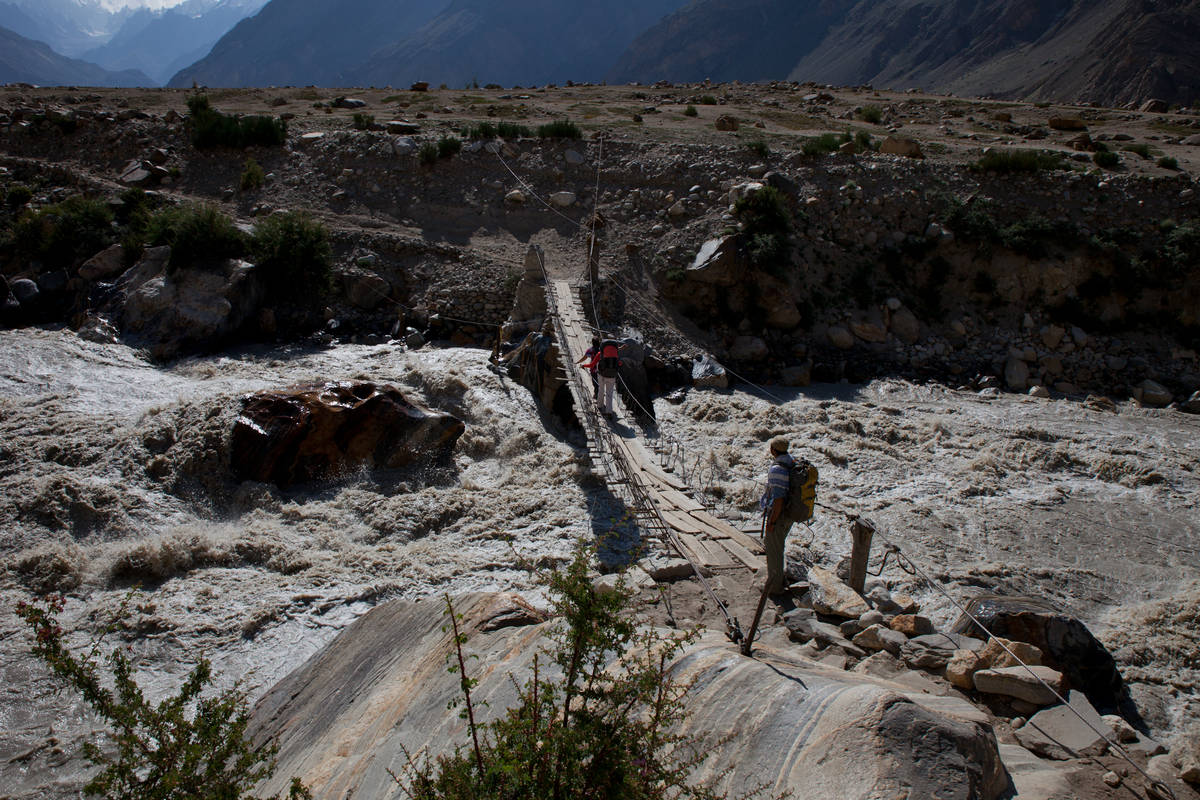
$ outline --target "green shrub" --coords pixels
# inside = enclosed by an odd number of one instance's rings
[[[425,142],[420,147],[418,151],[418,158],[420,165],[429,166],[435,163],[439,157],[438,145],[433,142]]]
[[[445,136],[440,139],[437,144],[438,158],[449,158],[461,151],[462,145],[461,140],[455,137],[449,136]]]
[[[792,225],[792,218],[782,193],[774,187],[767,186],[742,198],[734,206],[734,216],[741,222],[743,241],[749,259],[754,266],[776,274],[783,274],[786,270],[786,260]]]
[[[51,267],[66,268],[84,259],[89,258],[114,241],[113,213],[105,200],[81,195],[74,195],[59,203],[34,212],[27,210],[17,219],[12,231],[12,243],[17,256],[27,260],[38,260]]]
[[[1151,153],[1149,145],[1145,143],[1136,143],[1127,145],[1122,148],[1124,151],[1134,153],[1140,156],[1144,159],[1148,159],[1151,157]]]
[[[6,196],[6,202],[9,207],[13,209],[17,209],[25,205],[32,199],[33,193],[30,188],[22,184],[15,184],[8,188]]]
[[[1104,169],[1114,169],[1120,165],[1121,159],[1117,153],[1110,151],[1097,151],[1093,156],[1094,163]]]
[[[577,139],[582,138],[582,132],[575,124],[568,120],[562,120],[540,125],[537,130],[538,138],[573,139]]]
[[[978,161],[971,165],[973,169],[980,171],[990,171],[1002,173],[1037,172],[1062,168],[1062,159],[1060,155],[1044,151],[1027,149],[1015,149],[1013,150],[992,150],[984,154]]]
[[[867,152],[876,149],[875,144],[870,133],[864,130],[860,130],[855,133],[854,138],[855,143],[858,149],[863,152]]]
[[[1167,235],[1166,241],[1162,249],[1162,258],[1171,273],[1175,275],[1182,275],[1188,270],[1200,268],[1200,223],[1188,222],[1173,228]]]
[[[711,95],[704,95],[699,98],[699,103],[703,105],[717,105],[718,103],[717,99]]]
[[[360,112],[355,112],[352,116],[352,124],[355,129],[361,131],[371,129],[375,123],[375,117],[371,114]]]
[[[248,158],[245,163],[240,180],[240,188],[244,191],[255,190],[260,188],[264,185],[266,177],[263,169],[254,158]]]
[[[212,108],[206,95],[194,94],[187,99],[190,118],[192,144],[198,149],[217,147],[243,148],[256,145],[267,146],[279,146],[286,142],[286,123],[281,119],[264,116],[233,116],[224,114]]]
[[[751,154],[763,159],[769,158],[771,154],[770,148],[765,141],[758,140],[747,143],[747,148]]]
[[[160,798],[250,800],[254,786],[275,773],[278,748],[273,742],[258,747],[246,733],[251,711],[245,691],[238,686],[213,695],[205,693],[212,681],[211,663],[202,656],[181,685],[178,694],[152,704],[134,677],[135,666],[121,647],[115,647],[107,657],[108,675],[97,658],[105,636],[116,631],[127,608],[128,598],[116,618],[82,655],[69,650],[57,618],[65,605],[60,597],[18,604],[16,610],[33,634],[32,652],[63,686],[79,694],[106,727],[111,747],[102,748],[93,742],[84,742],[84,754],[99,770],[82,789],[85,794],[118,800],[156,800]],[[312,797],[307,788],[294,777],[288,797],[294,800]]]
[[[1177,159],[1174,157],[1163,156],[1157,160],[1157,165],[1162,168],[1174,171],[1179,171],[1179,165]]]
[[[247,244],[245,235],[236,228],[233,221],[215,206],[201,203],[161,209],[150,218],[147,228],[146,243],[152,246],[170,245],[171,253],[167,268],[174,270],[241,257],[246,254]]]
[[[456,646],[449,669],[458,675],[463,709],[471,739],[451,755],[419,761],[410,755],[404,777],[391,774],[410,800],[499,800],[503,798],[620,799],[659,800],[678,797],[711,800],[722,797],[712,786],[690,780],[711,749],[729,740],[709,741],[678,732],[686,723],[688,686],[675,680],[669,665],[695,637],[695,633],[664,634],[654,627],[639,628],[624,586],[613,592],[600,592],[592,586],[587,552],[580,547],[571,565],[547,579],[553,610],[563,623],[550,629],[551,649],[534,657],[533,677],[518,689],[516,704],[487,725],[477,721],[476,679],[469,676],[463,645],[467,640],[448,595],[445,601],[450,618],[446,627]]]
[[[690,117],[698,117],[698,111],[694,105],[689,104],[683,112],[684,115]]]
[[[841,145],[851,140],[848,135],[827,133],[816,137],[808,137],[802,140],[801,147],[803,154],[809,156],[818,156],[836,152]]]
[[[256,224],[250,246],[256,269],[269,295],[287,300],[300,301],[313,304],[328,294],[332,286],[332,253],[327,230],[321,223],[300,212],[290,212],[282,214],[274,214]]]
[[[493,122],[485,121],[480,123],[462,128],[463,137],[470,140],[489,140],[497,138],[508,140],[532,137],[532,131],[526,126],[509,122],[491,123]]]
[[[882,110],[879,106],[873,105],[866,105],[859,111],[859,116],[862,120],[871,124],[881,124],[883,114]]]

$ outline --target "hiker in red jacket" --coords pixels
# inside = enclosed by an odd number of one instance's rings
[[[613,397],[620,366],[619,346],[618,342],[612,339],[607,338],[601,341],[599,349],[590,362],[584,366],[590,369],[595,369],[599,376],[599,389],[601,393],[602,401],[601,407],[604,414],[610,418],[613,414]]]

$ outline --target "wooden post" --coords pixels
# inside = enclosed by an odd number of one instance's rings
[[[874,529],[869,523],[857,517],[851,524],[852,548],[849,586],[861,595],[864,591]]]

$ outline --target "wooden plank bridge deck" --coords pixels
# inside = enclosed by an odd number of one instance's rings
[[[666,545],[704,569],[748,568],[757,571],[765,567],[761,543],[710,513],[690,493],[689,487],[676,475],[662,467],[633,424],[627,424],[632,418],[618,392],[614,397],[615,421],[606,420],[598,413],[592,396],[590,375],[576,362],[591,344],[592,330],[584,314],[578,292],[565,279],[547,282],[549,307],[557,319],[561,356],[576,407],[584,424],[593,460],[600,461],[609,482],[625,489],[624,494],[632,497],[632,509],[642,525]]]

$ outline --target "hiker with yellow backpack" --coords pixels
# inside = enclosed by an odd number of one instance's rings
[[[764,591],[772,596],[784,592],[784,549],[787,536],[793,524],[806,521],[812,517],[815,500],[815,490],[818,474],[816,467],[803,459],[795,459],[789,453],[789,441],[783,437],[774,437],[770,443],[770,451],[773,461],[767,473],[767,486],[760,503],[764,518],[764,543],[767,565],[767,582]]]

